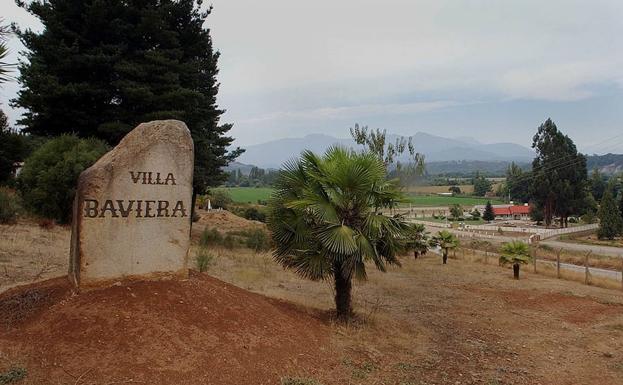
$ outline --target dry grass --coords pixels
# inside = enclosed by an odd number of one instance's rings
[[[30,282],[41,280],[61,275],[66,273],[69,256],[70,233],[68,227],[54,226],[50,228],[42,228],[32,221],[20,220],[16,225],[0,225],[0,291],[19,283]]]
[[[623,361],[623,299],[620,292],[549,277],[550,271],[542,269],[545,274],[531,274],[531,266],[523,267],[520,281],[513,280],[511,270],[497,267],[497,256],[459,252],[444,266],[440,257],[432,253],[415,261],[410,257],[402,257],[403,267],[389,267],[387,273],[378,272],[373,266],[368,266],[369,280],[354,284],[353,297],[357,318],[349,324],[332,324],[332,351],[339,355],[340,365],[307,373],[283,373],[293,378],[309,379],[324,384],[557,384],[575,384],[594,385],[623,383],[619,366]],[[252,291],[302,305],[312,314],[332,322],[333,290],[330,282],[313,282],[302,279],[277,265],[269,253],[256,253],[240,246],[230,250],[219,246],[209,249],[214,257],[207,274]],[[54,253],[63,265],[56,273],[65,273],[70,232],[59,227],[47,232],[33,225],[20,224],[24,227],[1,228],[12,235],[13,242],[2,238],[2,251],[11,250],[9,259],[17,266],[18,261],[29,263],[28,255],[38,255],[37,246],[47,244],[40,252]],[[22,276],[30,281],[37,269],[29,269],[31,273]]]

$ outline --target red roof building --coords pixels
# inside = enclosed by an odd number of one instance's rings
[[[493,212],[496,218],[501,217],[498,219],[528,219],[530,212],[530,207],[525,205],[524,206],[514,205],[513,206],[499,207],[493,207]]]

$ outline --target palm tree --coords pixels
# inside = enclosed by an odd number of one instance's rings
[[[402,249],[408,226],[400,216],[390,217],[382,214],[380,209],[393,207],[403,197],[395,180],[387,181],[385,165],[372,153],[359,153],[339,147],[332,147],[322,156],[318,156],[309,151],[303,152],[300,159],[286,163],[279,175],[273,195],[269,202],[269,226],[275,246],[274,259],[283,266],[292,269],[301,276],[313,280],[334,278],[335,301],[338,318],[345,320],[352,316],[351,294],[352,278],[366,279],[365,262],[372,261],[379,270],[385,271],[387,263],[399,265],[396,254]]]
[[[0,18],[0,84],[8,80],[8,74],[12,65],[3,60],[8,56],[9,51],[6,45],[6,41],[8,38],[10,32],[8,26],[3,25],[4,20]]]
[[[519,279],[520,264],[528,264],[532,260],[529,251],[529,246],[525,243],[521,241],[512,241],[504,244],[501,250],[502,254],[499,259],[500,265],[513,264],[513,269],[514,279]]]
[[[425,255],[430,247],[430,239],[429,232],[427,232],[424,225],[415,223],[409,226],[406,243],[407,250],[412,250],[414,254],[414,259],[417,259],[421,255]]]
[[[439,246],[442,250],[442,256],[443,264],[447,264],[448,254],[449,250],[457,248],[459,244],[458,238],[450,232],[446,230],[441,230],[443,231],[439,231],[437,235],[433,237],[432,242],[434,245]]]

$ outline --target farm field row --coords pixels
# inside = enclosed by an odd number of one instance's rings
[[[500,204],[504,202],[494,199],[477,197],[455,196],[420,195],[412,193],[408,193],[408,201],[403,205],[407,206],[410,204],[414,206],[431,207],[449,206],[454,204],[458,204],[462,206],[466,206],[483,205],[490,200],[492,204]],[[273,189],[269,188],[239,187],[232,187],[230,188],[221,188],[213,189],[213,191],[224,191],[230,195],[234,202],[241,203],[257,203],[258,200],[265,200],[269,199]]]

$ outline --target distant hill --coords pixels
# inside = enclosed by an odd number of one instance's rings
[[[600,172],[611,175],[612,174],[623,172],[623,154],[615,154],[609,153],[604,155],[593,155],[587,156],[587,168],[589,172],[595,169],[599,169]]]
[[[447,138],[419,132],[412,136],[416,151],[425,154],[427,162],[464,161],[491,161],[500,162],[504,161],[529,162],[534,156],[533,151],[525,147],[512,143],[503,143],[483,144],[471,137]],[[319,134],[311,134],[301,138],[290,138],[280,139],[246,147],[246,151],[238,159],[239,163],[256,165],[263,168],[279,168],[282,163],[299,155],[302,151],[307,149],[317,153],[322,153],[332,145],[340,145],[355,148],[359,148],[351,138],[340,138]],[[394,142],[398,135],[388,135],[388,141]]]

